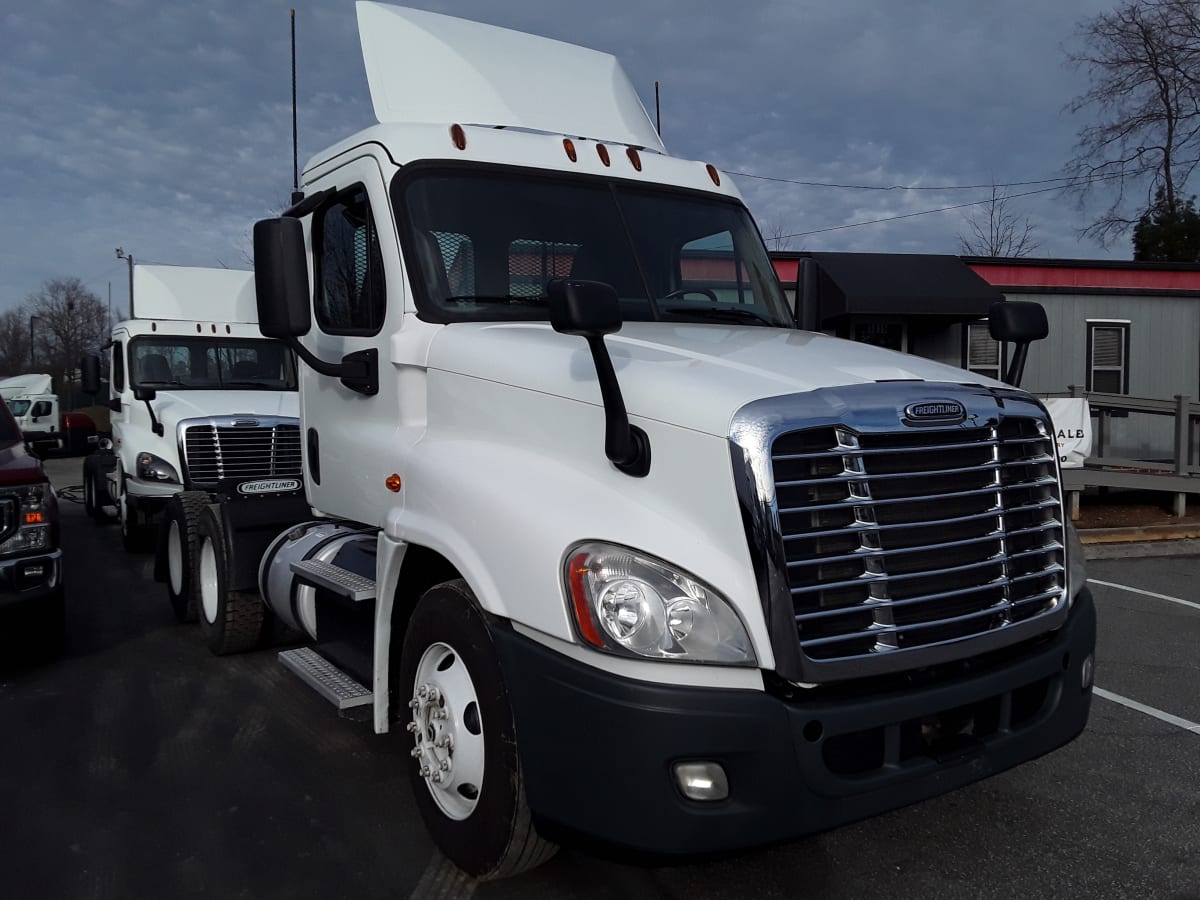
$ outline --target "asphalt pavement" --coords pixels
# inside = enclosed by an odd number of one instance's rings
[[[277,663],[273,649],[217,660],[202,645],[196,627],[175,624],[162,586],[152,581],[150,557],[125,555],[115,528],[93,526],[77,503],[63,502],[63,543],[67,559],[67,650],[59,661],[0,669],[0,895],[15,898],[469,898],[768,898],[977,897],[1200,898],[1200,725],[1200,659],[1200,555],[1094,560],[1088,565],[1100,617],[1095,699],[1089,729],[1071,745],[1022,767],[946,796],[815,837],[738,855],[672,866],[636,865],[567,847],[544,867],[508,882],[475,884],[440,860],[420,823],[404,771],[407,735],[375,736],[368,725],[343,720]],[[51,475],[59,488],[79,483],[80,460],[50,460]]]

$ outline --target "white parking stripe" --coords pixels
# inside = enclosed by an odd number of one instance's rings
[[[1105,699],[1142,713],[1200,736],[1200,724],[1194,723],[1182,718],[1110,692],[1098,687],[1093,687],[1093,693]]]
[[[1088,579],[1089,583],[1110,587],[1179,604],[1200,610],[1200,603],[1190,601],[1129,586],[1093,579]]]

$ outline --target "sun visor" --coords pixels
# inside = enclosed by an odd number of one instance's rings
[[[253,272],[239,270],[176,266],[136,265],[134,269],[134,311],[137,318],[147,319],[256,324],[258,320]]]
[[[627,144],[666,152],[628,77],[614,56],[555,40],[439,14],[375,2],[357,2],[357,10],[361,47],[375,114],[380,123],[434,123],[515,127]]]

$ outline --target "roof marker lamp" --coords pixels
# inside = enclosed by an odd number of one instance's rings
[[[729,602],[709,586],[665,562],[618,545],[590,541],[575,547],[566,555],[564,576],[572,613],[582,640],[596,649],[620,655],[651,659],[750,667],[758,664],[747,631]]]

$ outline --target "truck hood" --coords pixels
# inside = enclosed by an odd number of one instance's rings
[[[726,437],[735,411],[753,400],[828,387],[901,380],[1000,385],[991,379],[925,359],[810,332],[760,327],[727,327],[722,325],[631,322],[606,340],[629,414]],[[591,356],[584,338],[555,333],[547,323],[461,323],[444,326],[430,345],[428,367],[600,405],[601,397]]]
[[[44,482],[45,478],[41,462],[28,453],[23,443],[18,441],[0,442],[0,485],[17,485]]]
[[[150,403],[156,415],[168,431],[174,428],[180,420],[201,417],[233,415],[299,417],[298,393],[294,391],[257,391],[245,390],[203,391],[192,390],[179,392],[159,391],[155,400]],[[135,400],[138,406],[145,406]]]

